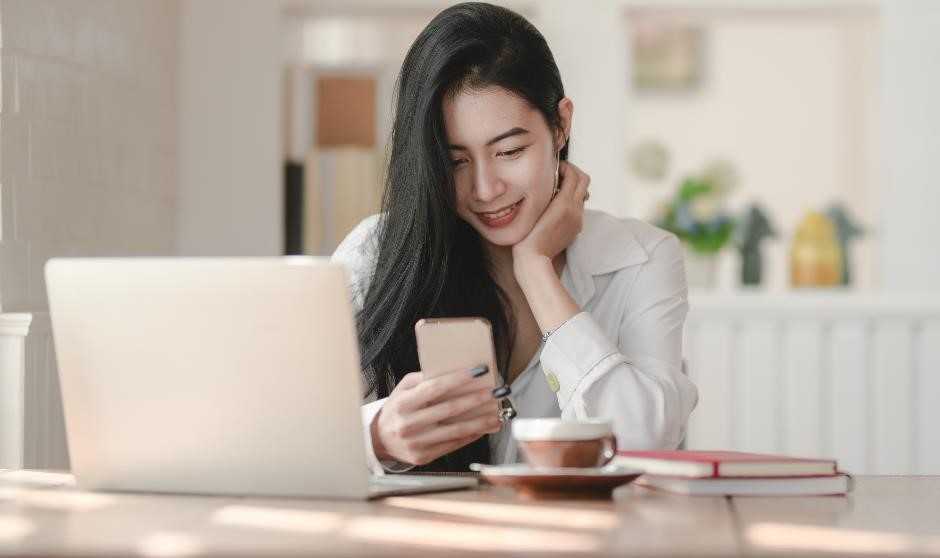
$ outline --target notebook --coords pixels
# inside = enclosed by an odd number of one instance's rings
[[[726,451],[674,450],[676,451],[619,451],[613,460],[614,464],[625,467],[640,469],[648,474],[694,478],[699,477],[769,477],[792,476],[814,476],[833,475],[837,473],[836,461],[829,459],[812,459],[742,452]]]
[[[852,490],[852,477],[842,473],[825,476],[761,478],[694,478],[645,475],[636,480],[637,485],[684,495],[720,496],[815,496],[844,495]]]

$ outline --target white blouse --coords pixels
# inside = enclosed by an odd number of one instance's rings
[[[697,390],[682,371],[682,341],[683,325],[688,309],[683,253],[676,236],[638,220],[616,218],[600,211],[585,210],[582,230],[567,250],[561,281],[583,311],[555,330],[511,386],[510,401],[520,417],[602,418],[612,421],[619,449],[674,449],[684,437],[688,417],[698,401]],[[375,264],[377,214],[361,222],[342,242],[331,258],[345,266],[355,308],[360,308]],[[501,432],[490,435],[493,463],[508,463],[522,461],[506,427]],[[362,406],[367,457],[376,472],[383,471],[372,450],[370,425],[386,399],[380,399]]]

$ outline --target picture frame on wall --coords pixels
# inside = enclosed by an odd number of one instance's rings
[[[631,43],[633,57],[632,80],[633,89],[638,92],[691,92],[697,90],[704,82],[705,62],[705,31],[700,25],[661,20],[653,17],[639,15],[631,19]]]

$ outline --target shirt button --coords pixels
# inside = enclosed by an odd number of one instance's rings
[[[560,383],[557,377],[554,372],[548,372],[546,375],[546,381],[548,386],[551,391],[557,393],[560,389]]]

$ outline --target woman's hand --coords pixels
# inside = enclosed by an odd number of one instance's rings
[[[590,177],[576,166],[567,162],[562,162],[560,168],[564,170],[560,188],[557,193],[526,237],[512,248],[514,275],[542,332],[552,331],[582,310],[560,281],[554,259],[570,245],[581,231],[585,202],[587,198]]]
[[[566,161],[561,161],[559,172],[562,177],[559,190],[527,236],[513,247],[514,262],[524,264],[533,258],[547,258],[551,260],[569,246],[581,230],[584,206],[588,193],[590,177],[577,166]]]
[[[454,390],[475,379],[470,370],[463,368],[428,378],[421,372],[407,373],[393,390],[370,427],[375,455],[381,460],[390,460],[417,465],[423,465],[472,442],[486,434],[499,431],[501,427],[496,403],[509,395],[509,387],[495,388],[489,385],[461,395],[451,395]],[[460,420],[448,420],[459,416]]]

